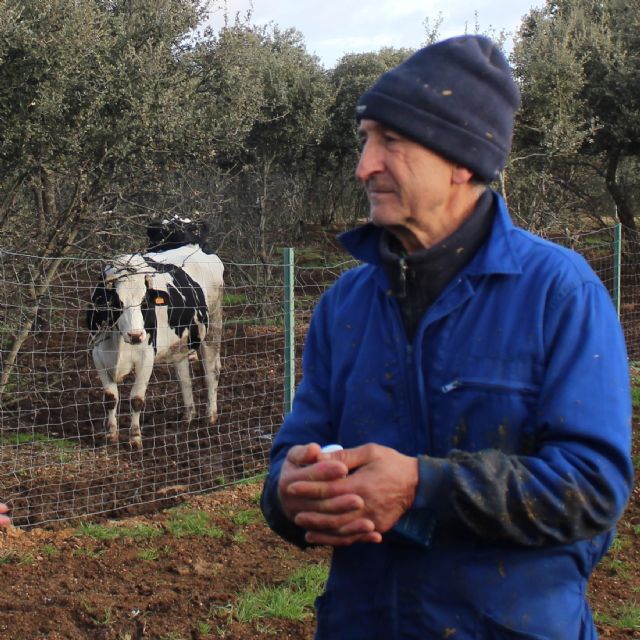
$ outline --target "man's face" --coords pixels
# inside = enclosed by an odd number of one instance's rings
[[[364,184],[370,204],[370,217],[374,224],[402,232],[406,230],[417,236],[416,230],[432,227],[436,229],[449,223],[446,219],[446,207],[450,193],[455,165],[434,152],[375,121],[363,119],[359,127],[359,134],[362,145],[356,176]]]

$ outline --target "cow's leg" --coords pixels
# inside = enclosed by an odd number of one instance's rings
[[[136,372],[136,378],[132,388],[130,397],[131,409],[130,440],[131,447],[137,449],[142,449],[142,444],[140,418],[145,402],[145,396],[153,368],[154,356],[152,346],[143,357],[140,365]]]
[[[195,413],[195,407],[189,361],[188,357],[174,363],[175,368],[180,384],[182,395],[184,408],[183,421],[188,424],[191,422]]]
[[[205,373],[208,395],[208,415],[210,424],[216,423],[218,417],[217,402],[217,398],[218,384],[221,366],[220,351],[220,343],[218,339],[213,341],[203,341],[200,346],[200,353]]]
[[[103,385],[105,405],[107,406],[107,419],[106,423],[107,431],[107,441],[110,443],[117,443],[119,432],[117,417],[117,413],[119,401],[119,394],[117,384],[112,378],[108,371],[108,364],[105,360],[105,355],[99,348],[95,348],[92,353],[97,372]]]

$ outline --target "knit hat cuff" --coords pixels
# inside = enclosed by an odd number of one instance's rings
[[[421,144],[451,161],[463,166],[474,172],[483,181],[490,182],[496,179],[503,165],[506,154],[504,149],[497,145],[492,139],[493,134],[488,131],[483,138],[471,130],[443,119],[433,113],[420,110],[407,103],[386,94],[370,90],[361,98],[360,103],[367,106],[365,110],[357,109],[357,120],[372,119]]]

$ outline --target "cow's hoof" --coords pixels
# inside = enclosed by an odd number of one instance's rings
[[[117,444],[119,441],[119,434],[117,433],[109,433],[106,439],[108,444]]]
[[[209,423],[210,425],[214,425],[217,423],[218,419],[218,414],[216,413],[212,415],[211,415],[209,419]]]
[[[142,450],[142,439],[139,435],[138,437],[134,437],[130,439],[130,445],[133,450],[138,450],[138,451]]]

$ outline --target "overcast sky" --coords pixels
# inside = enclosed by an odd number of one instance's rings
[[[282,28],[294,27],[303,33],[308,52],[317,54],[325,68],[332,68],[343,53],[375,51],[384,46],[416,48],[425,41],[424,19],[428,17],[433,24],[441,13],[443,21],[439,31],[442,38],[464,33],[466,23],[468,32],[474,32],[475,16],[476,11],[481,32],[506,30],[514,33],[531,7],[543,7],[546,0],[424,0],[252,0],[227,0],[229,16],[234,16],[237,11],[244,12],[253,5],[252,24],[265,24],[272,21]],[[223,25],[222,11],[213,14],[213,27],[218,28]]]

